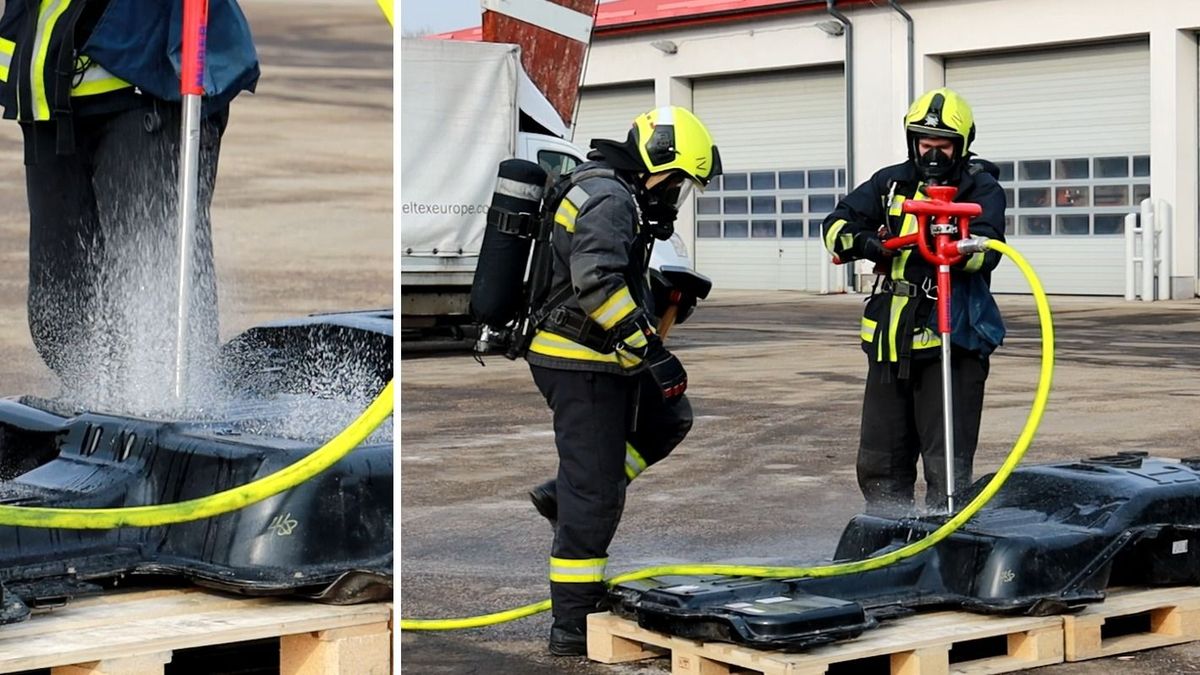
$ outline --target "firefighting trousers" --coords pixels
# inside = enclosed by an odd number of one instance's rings
[[[866,501],[866,511],[873,514],[893,516],[911,513],[913,509],[918,456],[922,459],[926,486],[926,507],[932,510],[945,508],[945,462],[941,363],[939,359],[913,359],[909,379],[898,379],[896,364],[870,361],[864,397],[857,467],[858,483]],[[989,366],[987,357],[968,352],[954,352],[952,359],[952,391],[955,443],[954,473],[956,495],[970,485],[974,454],[977,446],[985,387]]]
[[[27,149],[41,147],[36,160],[25,168],[30,217],[28,314],[33,342],[47,365],[60,377],[64,391],[93,403],[129,408],[151,407],[168,395],[173,371],[179,267],[178,177],[180,149],[181,106],[148,99],[144,106],[109,113],[75,117],[76,148],[72,155],[54,153],[55,123],[22,124]],[[228,110],[210,114],[202,123],[198,203],[193,255],[188,351],[194,370],[204,369],[198,361],[214,356],[217,342],[217,308],[209,211],[215,179],[220,141]],[[145,405],[122,405],[111,398],[125,399],[139,391]]]
[[[605,594],[603,581],[608,549],[618,526],[623,509],[627,482],[627,447],[634,444],[647,465],[663,460],[690,431],[693,412],[685,396],[671,403],[664,402],[648,374],[625,376],[593,372],[560,370],[531,365],[532,376],[552,411],[559,462],[557,477],[558,517],[550,564],[551,597],[556,620],[574,621],[596,611]]]

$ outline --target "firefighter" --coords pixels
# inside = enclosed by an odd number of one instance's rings
[[[917,232],[916,217],[900,213],[905,199],[923,199],[928,185],[950,185],[959,189],[954,201],[978,203],[983,215],[970,221],[970,233],[1004,241],[1005,197],[994,165],[974,158],[969,149],[976,133],[972,110],[959,94],[944,87],[927,92],[912,104],[905,117],[908,161],[881,169],[842,200],[823,223],[824,245],[840,261],[864,259],[875,262],[876,282],[861,321],[861,341],[869,362],[863,405],[856,473],[869,513],[891,516],[912,512],[917,459],[923,458],[927,509],[943,509],[946,501],[939,335],[936,329],[936,269],[915,250],[891,251],[883,247],[883,239]],[[1005,328],[990,290],[990,275],[1001,255],[990,251],[972,255],[952,269],[952,394],[954,398],[955,493],[968,487],[978,436],[990,353],[1002,343]]]
[[[23,133],[30,223],[28,316],[34,344],[65,390],[98,402],[138,388],[148,401],[162,398],[170,384],[171,353],[148,353],[172,348],[174,307],[178,265],[177,182],[180,146],[179,31],[182,21],[181,1],[65,0],[38,3],[9,0],[0,17],[0,100],[5,118],[18,120]],[[256,85],[260,69],[248,25],[235,0],[210,0],[206,38],[207,59],[202,127],[190,342],[198,353],[217,349],[217,317],[209,211],[219,148],[231,98]],[[162,391],[145,391],[120,380],[149,370],[162,377]]]
[[[627,482],[650,463],[664,458],[687,434],[693,418],[686,398],[687,374],[678,359],[665,349],[651,322],[654,313],[647,272],[653,237],[668,238],[678,209],[693,188],[702,188],[721,171],[719,156],[707,128],[686,108],[660,107],[636,118],[625,142],[595,139],[588,160],[571,173],[572,184],[554,214],[552,277],[542,323],[534,335],[526,355],[535,382],[552,411],[559,466],[552,497],[556,520],[549,572],[554,619],[549,642],[552,655],[586,654],[586,615],[596,611],[605,594],[604,577],[607,551],[621,516]]]

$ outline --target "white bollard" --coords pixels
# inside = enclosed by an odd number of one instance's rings
[[[1125,249],[1125,300],[1130,301],[1135,301],[1137,296],[1136,289],[1137,285],[1136,270],[1136,241],[1138,216],[1135,212],[1126,215],[1124,223]]]
[[[1159,230],[1158,249],[1158,277],[1159,281],[1157,299],[1171,300],[1171,291],[1173,228],[1173,220],[1170,205],[1164,200],[1158,199],[1155,203],[1156,222]]]
[[[1151,199],[1146,199],[1141,202],[1142,274],[1142,301],[1147,302],[1153,302],[1155,298],[1155,292],[1154,288],[1155,282],[1155,218]]]
[[[830,280],[831,270],[834,266],[830,254],[822,247],[818,250],[819,266],[819,291],[822,295],[830,293]]]

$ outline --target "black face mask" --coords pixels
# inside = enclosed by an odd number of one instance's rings
[[[685,200],[690,192],[688,179],[681,177],[668,179],[650,189],[643,190],[640,201],[643,217],[647,230],[654,238],[665,241],[669,239],[674,232],[674,225],[681,202]]]
[[[916,157],[915,162],[919,173],[924,180],[931,183],[944,181],[951,176],[957,162],[936,148],[932,148],[923,154]]]

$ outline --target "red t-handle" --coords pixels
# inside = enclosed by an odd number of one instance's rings
[[[918,233],[893,238],[884,242],[887,248],[898,249],[916,243],[923,258],[937,268],[939,332],[947,336],[951,330],[950,315],[950,278],[949,267],[960,262],[964,258],[958,251],[957,242],[970,236],[969,225],[971,219],[982,214],[982,208],[979,204],[952,202],[958,190],[952,186],[930,186],[926,188],[929,200],[904,200],[901,212],[917,217]],[[928,220],[932,216],[935,220],[931,227]],[[956,226],[951,222],[952,218],[956,220]]]
[[[208,0],[183,0],[183,22],[180,91],[183,96],[192,95],[203,96],[204,92],[203,80],[206,49],[206,35],[208,15]]]

